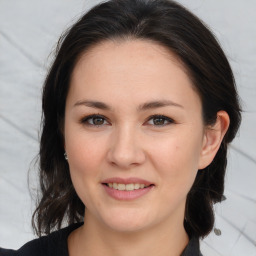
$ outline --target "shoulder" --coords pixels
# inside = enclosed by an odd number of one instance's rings
[[[14,250],[6,249],[4,249],[0,247],[0,256],[12,256],[16,255]]]
[[[16,250],[5,249],[1,248],[0,251],[0,256],[22,256],[33,255],[38,256],[42,254],[49,255],[45,253],[47,250],[47,241],[50,241],[51,239],[51,235],[43,237],[42,237],[31,241],[22,246],[20,249]]]
[[[78,223],[69,226],[65,228],[54,232],[47,236],[44,236],[33,240],[27,243],[17,250],[12,250],[0,248],[0,256],[32,256],[30,255],[37,256],[68,256],[68,252],[67,239],[69,234],[74,230],[82,225],[82,223]]]
[[[189,242],[187,246],[183,252],[181,256],[203,256],[200,251],[199,240],[198,238],[194,237],[192,237]]]

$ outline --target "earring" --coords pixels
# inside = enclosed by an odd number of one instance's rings
[[[220,229],[216,228],[214,228],[214,231],[215,235],[220,236],[221,236],[222,233]]]
[[[64,156],[67,161],[68,160],[67,153],[65,151]]]
[[[221,230],[215,227],[214,226],[214,230],[213,230],[215,234],[215,235],[220,236],[221,236],[222,233]],[[222,195],[221,200],[221,202],[225,201],[227,199],[225,195]]]

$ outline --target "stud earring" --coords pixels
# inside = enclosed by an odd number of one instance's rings
[[[67,161],[68,160],[67,153],[65,151],[64,156]]]

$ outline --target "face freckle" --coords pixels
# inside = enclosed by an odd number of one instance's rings
[[[83,55],[75,66],[66,103],[65,116],[65,146],[68,156],[71,176],[75,189],[86,207],[85,218],[94,219],[100,225],[119,231],[133,231],[151,228],[160,223],[183,222],[186,197],[193,183],[198,170],[204,132],[201,104],[200,98],[195,91],[189,78],[174,55],[161,46],[145,40],[132,40],[116,42],[108,41],[96,46]],[[106,185],[102,181],[113,178],[130,179],[140,179],[150,183],[152,188],[146,193],[131,200],[118,200],[106,192]],[[92,115],[102,116],[106,122],[100,126],[92,125],[92,119],[87,118]],[[163,118],[163,125],[155,125],[152,118],[159,117]],[[78,122],[82,118],[85,122]]]

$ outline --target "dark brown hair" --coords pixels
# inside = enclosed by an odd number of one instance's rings
[[[177,56],[182,63],[201,98],[203,109],[204,124],[213,124],[216,119],[216,115],[219,110],[223,110],[227,112],[230,118],[230,126],[213,161],[207,168],[199,171],[192,187],[187,196],[184,225],[188,234],[192,236],[202,237],[206,235],[212,230],[214,223],[213,204],[222,200],[224,186],[224,179],[227,160],[227,146],[233,139],[239,127],[241,118],[238,98],[232,71],[225,55],[212,33],[199,19],[182,6],[173,1],[163,0],[112,0],[97,5],[78,20],[59,40],[55,58],[44,83],[42,105],[43,112],[42,117],[42,130],[39,155],[41,196],[33,216],[33,226],[38,235],[50,233],[54,228],[60,228],[64,220],[68,224],[83,221],[85,207],[77,195],[71,181],[68,164],[64,159],[63,133],[62,135],[66,99],[69,87],[71,74],[78,59],[89,48],[105,40],[125,40],[140,39],[153,41],[164,46]]]

